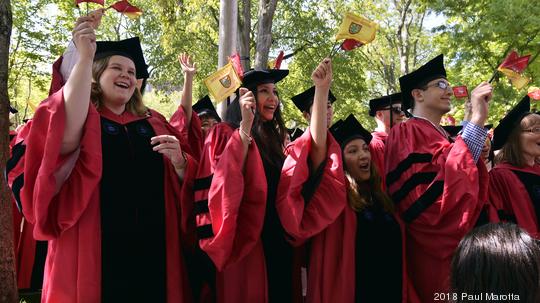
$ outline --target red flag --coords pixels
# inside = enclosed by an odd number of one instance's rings
[[[363,45],[362,43],[356,40],[352,39],[345,39],[341,45],[341,48],[346,51],[350,51],[350,50],[354,49]]]
[[[120,13],[125,15],[132,19],[138,18],[141,14],[142,16],[142,11],[137,7],[132,5],[126,0],[122,0],[113,4],[109,7],[114,9]]]
[[[519,56],[517,52],[514,49],[505,59],[498,68],[499,70],[504,68],[509,69],[513,71],[518,73],[522,73],[527,66],[531,55]]]
[[[284,57],[284,51],[280,51],[280,52],[275,60],[274,69],[280,69],[280,67]]]
[[[243,69],[241,63],[240,57],[238,53],[234,53],[232,56],[228,57],[228,58],[232,64],[232,65],[235,70],[237,74],[240,79],[243,79]]]
[[[78,7],[79,4],[85,2],[90,2],[99,4],[103,6],[104,4],[104,0],[75,0],[75,5]]]
[[[540,100],[540,88],[536,87],[530,87],[528,91],[528,96],[533,99],[536,100]]]
[[[454,93],[455,98],[464,98],[468,97],[468,93],[467,86],[454,86],[456,87],[452,87],[452,89]]]

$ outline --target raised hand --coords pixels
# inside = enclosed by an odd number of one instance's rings
[[[175,136],[167,135],[160,135],[151,138],[151,144],[154,145],[153,150],[163,155],[169,159],[173,165],[176,170],[184,169],[187,163],[185,158],[182,152],[179,141]]]
[[[254,118],[254,112],[256,108],[256,103],[255,98],[252,92],[246,88],[239,88],[239,96],[240,94],[239,102],[241,111],[242,119],[241,123],[245,132],[249,134]]]
[[[81,58],[89,59],[93,60],[95,54],[96,48],[96,38],[94,29],[93,25],[94,17],[86,16],[82,16],[77,19],[74,30],[72,31],[73,41]]]
[[[332,69],[331,59],[329,58],[325,58],[317,67],[313,72],[311,76],[312,79],[315,86],[324,87],[330,87],[333,78]]]
[[[92,26],[95,30],[100,26],[101,22],[101,20],[106,11],[106,9],[104,8],[100,8],[89,13],[88,16],[93,19],[92,20],[91,22]]]
[[[186,75],[194,75],[196,72],[196,63],[194,63],[189,55],[185,53],[183,53],[178,56],[179,63],[181,64],[182,70]]]
[[[489,102],[492,98],[492,93],[493,89],[492,85],[487,82],[482,82],[472,91],[471,96],[471,101],[472,117],[470,121],[482,127],[488,115]]]

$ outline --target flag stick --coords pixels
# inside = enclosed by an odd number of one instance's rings
[[[333,45],[331,50],[328,56],[327,57],[331,58],[333,55],[337,45],[339,45],[337,41],[333,44]]]
[[[493,74],[489,81],[488,82],[488,83],[492,83],[492,82],[495,78],[498,73],[498,70],[496,69]]]

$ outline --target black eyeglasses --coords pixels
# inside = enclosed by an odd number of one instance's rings
[[[401,107],[399,106],[395,106],[397,107],[389,107],[381,109],[383,110],[393,110],[391,111],[395,114],[401,115],[399,114],[403,113],[403,111]]]
[[[443,90],[447,90],[452,88],[451,87],[449,83],[445,81],[441,80],[435,83],[424,86],[426,87],[422,90],[427,90],[427,88],[432,87],[437,87]]]

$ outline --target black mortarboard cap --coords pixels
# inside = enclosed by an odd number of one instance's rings
[[[213,117],[218,121],[221,122],[221,120],[213,104],[208,95],[205,95],[205,96],[192,106],[192,110],[196,112],[199,116],[204,115],[209,115]]]
[[[315,86],[312,86],[312,87],[301,93],[291,98],[296,107],[302,112],[309,112],[309,107],[313,104],[315,93]],[[331,103],[335,102],[336,98],[330,90],[329,89],[328,99]]]
[[[8,105],[9,107],[9,112],[13,114],[19,113],[18,112],[18,110],[14,108],[10,105]]]
[[[498,126],[494,130],[493,150],[498,150],[502,148],[508,139],[513,130],[530,111],[530,99],[527,94],[515,107],[510,110],[505,117],[500,120]]]
[[[358,121],[351,113],[343,122],[337,125],[335,124],[331,127],[330,131],[336,140],[340,144],[342,148],[349,142],[354,139],[359,138],[363,139],[368,145],[372,138],[371,133],[364,128]]]
[[[463,126],[461,125],[444,125],[446,126],[442,126],[448,134],[452,137],[456,137],[463,128]]]
[[[416,70],[410,73],[399,78],[400,85],[402,94],[402,105],[404,110],[411,108],[413,102],[414,102],[413,98],[411,94],[413,89],[420,88],[424,85],[433,80],[439,78],[446,78],[446,71],[444,67],[443,57],[442,53]]]
[[[242,86],[248,88],[254,88],[256,85],[268,83],[276,83],[280,81],[287,76],[289,72],[288,70],[271,69],[269,70],[251,70],[245,73],[243,79]]]
[[[291,142],[295,140],[301,136],[303,135],[304,131],[301,129],[297,127],[296,128],[290,129],[288,129],[288,134],[289,132]]]
[[[148,67],[145,61],[140,41],[138,37],[134,37],[128,39],[117,41],[97,41],[97,46],[95,55],[94,60],[101,59],[110,56],[114,55],[118,55],[130,58],[134,62],[136,69],[136,79],[144,79],[149,78],[149,74],[147,68]]]
[[[484,125],[484,129],[487,131],[488,131],[494,126],[491,124],[486,124],[488,125]]]
[[[395,93],[393,94],[374,99],[370,100],[369,103],[369,115],[373,117],[375,116],[376,112],[377,111],[387,107],[391,105],[391,104],[402,103],[401,97],[401,93]]]

